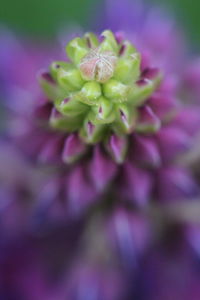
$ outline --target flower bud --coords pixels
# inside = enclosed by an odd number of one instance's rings
[[[116,80],[112,79],[103,85],[103,92],[106,98],[109,98],[117,102],[122,102],[127,100],[128,94],[130,89],[129,88],[129,87]]]
[[[80,134],[83,139],[86,143],[93,144],[94,144],[100,141],[102,138],[104,134],[105,130],[106,129],[104,125],[95,125],[90,121],[92,120],[86,119],[83,126]]]
[[[60,69],[58,72],[57,79],[58,77],[58,82],[63,88],[64,89],[68,91],[74,91],[79,90],[82,86],[84,82],[78,69],[77,69],[69,67],[66,69]]]
[[[82,103],[78,101],[72,97],[71,98],[67,98],[62,100],[58,99],[55,103],[56,109],[62,114],[71,117],[77,116],[83,114],[84,114],[88,111],[88,107]]]
[[[88,52],[87,46],[85,41],[82,39],[78,37],[73,40],[67,45],[66,50],[68,56],[74,64],[79,65],[82,59]]]
[[[94,107],[92,111],[93,111],[93,115],[92,119],[95,124],[107,124],[112,123],[115,117],[115,113],[113,110],[113,106],[111,102],[105,98],[104,97],[100,97],[98,101],[98,102],[97,106]]]
[[[92,105],[97,103],[98,99],[101,95],[101,85],[94,81],[89,82],[85,83],[81,90],[81,92],[76,95],[76,98],[77,100],[89,105]]]
[[[83,121],[81,117],[80,116],[72,117],[65,116],[56,110],[56,108],[53,108],[52,111],[49,122],[52,127],[59,130],[64,132],[67,131],[69,132],[77,130],[80,126]]]
[[[41,72],[38,77],[39,82],[45,94],[49,100],[54,101],[60,94],[60,90],[56,83],[52,77],[50,73],[46,72]]]
[[[80,69],[82,76],[85,80],[95,80],[98,82],[103,83],[110,79],[113,75],[116,62],[117,59],[113,52],[106,51],[102,52],[99,48],[95,49],[92,49],[82,60],[80,65]]]

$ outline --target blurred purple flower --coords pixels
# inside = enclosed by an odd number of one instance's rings
[[[115,38],[120,44],[125,37],[132,41],[142,55],[141,76],[138,85],[143,85],[157,74],[159,68],[164,75],[160,85],[138,109],[137,129],[120,136],[113,132],[107,135],[105,141],[90,145],[86,144],[76,131],[71,133],[54,129],[49,126],[49,121],[64,121],[52,102],[37,89],[35,77],[36,70],[56,57],[57,50],[49,51],[49,47],[39,48],[27,45],[23,47],[11,36],[6,33],[1,36],[3,46],[0,51],[1,80],[10,111],[8,131],[9,145],[2,142],[0,157],[1,170],[0,175],[1,182],[0,191],[0,214],[2,245],[0,249],[0,275],[3,279],[0,283],[0,298],[5,299],[20,299],[29,300],[46,299],[99,300],[142,299],[147,300],[198,299],[200,292],[198,287],[199,275],[191,263],[199,257],[199,230],[185,223],[191,220],[179,219],[175,213],[171,215],[168,208],[185,203],[193,205],[193,198],[199,196],[199,187],[194,179],[190,170],[181,163],[180,157],[191,149],[195,135],[199,132],[200,116],[197,102],[186,99],[191,88],[198,95],[198,71],[193,66],[185,72],[185,47],[182,37],[170,19],[157,10],[148,10],[139,2],[108,0],[106,4],[105,19],[101,18],[101,28],[106,26],[116,31]],[[48,73],[42,73],[50,84],[55,83]],[[88,123],[88,131],[92,134],[96,129],[92,123]],[[184,94],[183,85],[187,81],[188,91]],[[121,117],[126,119],[123,111]]]

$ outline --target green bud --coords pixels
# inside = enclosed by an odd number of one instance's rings
[[[66,132],[71,132],[75,131],[79,129],[83,121],[84,116],[82,115],[81,117],[81,115],[74,117],[64,116],[54,109],[51,114],[49,122],[51,127],[58,130]]]
[[[60,70],[60,69],[64,69],[65,70],[69,69],[69,63],[64,62],[60,61],[55,61],[57,62],[53,62],[50,66],[50,72],[53,79],[57,82],[58,74]]]
[[[62,89],[60,89],[54,80],[49,73],[41,73],[38,77],[38,78],[40,85],[48,99],[51,101],[56,101],[54,100],[61,96],[62,96]]]
[[[118,54],[119,50],[119,45],[118,45],[116,40],[113,34],[110,30],[106,30],[101,34],[104,38],[104,39],[99,48],[100,50],[100,52],[108,51],[113,52],[116,54]]]
[[[117,116],[116,120],[113,125],[113,127],[114,131],[118,134],[128,134],[132,132],[136,125],[137,118],[137,114],[135,110],[131,109],[131,107],[122,104],[117,106]]]
[[[101,88],[100,84],[94,81],[89,82],[85,83],[81,90],[75,97],[77,101],[80,101],[84,103],[89,105],[93,105],[97,103],[98,101],[99,96],[100,98],[102,91],[101,93]]]
[[[162,75],[157,75],[159,76],[152,80],[146,79],[142,80],[142,83],[138,83],[134,84],[129,95],[129,100],[132,104],[136,106],[140,105],[146,101],[149,97],[159,85],[160,84],[161,76]]]
[[[113,109],[113,105],[109,100],[104,97],[100,97],[97,105],[93,107],[90,119],[94,124],[108,124],[113,122],[115,118],[115,110]]]
[[[140,62],[141,64],[140,54],[136,53],[131,56],[131,57],[126,59],[120,58],[118,59],[117,64],[115,69],[114,78],[117,80],[122,82],[123,83],[127,83],[137,81],[140,75]]]
[[[101,141],[104,136],[104,135],[106,131],[106,126],[104,125],[98,124],[100,125],[94,125],[88,118],[86,119],[85,120],[83,126],[80,133],[81,138],[87,143],[90,144],[95,144]]]
[[[87,42],[82,39],[78,37],[73,40],[67,45],[66,50],[68,56],[74,64],[79,65],[83,57],[87,54],[89,49],[88,48],[86,43]]]
[[[91,33],[87,33],[84,35],[84,39],[86,43],[87,43],[90,48],[94,49],[98,47],[99,46],[99,42],[96,35],[90,32]]]
[[[77,116],[81,114],[85,114],[87,113],[89,109],[88,106],[78,101],[77,101],[72,97],[70,98],[60,99],[56,100],[55,104],[56,108],[61,114],[69,116]]]
[[[58,82],[62,88],[63,87],[66,91],[75,91],[80,90],[84,82],[78,69],[73,68],[69,65],[67,70],[61,69],[59,70],[57,76]]]
[[[127,41],[124,41],[122,45],[123,49],[123,51],[121,55],[121,56],[123,59],[130,58],[130,56],[134,54],[138,54],[138,53],[136,49],[130,42],[126,40]]]
[[[111,79],[109,81],[104,84],[103,85],[103,92],[106,98],[108,98],[114,100],[114,102],[122,102],[127,100],[130,88],[128,87],[130,86],[125,85],[117,80]]]

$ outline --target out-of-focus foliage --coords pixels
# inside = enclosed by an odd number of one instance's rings
[[[77,23],[81,25],[87,24],[87,16],[93,13],[92,11],[94,0],[72,0],[74,1],[66,0],[31,0],[29,1],[25,0],[11,1],[1,0],[0,18],[0,22],[7,25],[12,28],[14,27],[17,30],[33,35],[38,35],[52,38],[50,37],[57,32],[58,28],[60,28],[65,25]]]
[[[191,1],[187,0],[154,0],[154,3],[160,4],[166,6],[164,7],[169,7],[169,11],[175,14],[177,17],[178,22],[182,25],[186,32],[189,38],[192,42],[194,46],[200,49],[200,41],[199,36],[200,20],[199,16],[200,6],[200,1],[196,0]]]
[[[88,20],[91,20],[96,4],[100,4],[104,0],[72,0],[74,1],[66,0],[31,0],[29,1],[25,0],[11,1],[1,0],[0,21],[4,23],[10,27],[29,34],[39,35],[43,37],[50,37],[58,31],[58,28],[71,23],[76,23],[87,26],[88,24]],[[177,17],[178,21],[184,25],[189,37],[198,48],[200,48],[199,32],[200,24],[199,12],[200,10],[200,1],[196,0],[192,1],[184,0],[151,0],[153,2],[169,7],[172,13],[178,16]],[[149,5],[150,0],[146,1]]]

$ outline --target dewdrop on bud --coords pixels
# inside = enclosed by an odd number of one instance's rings
[[[80,66],[80,70],[82,75],[85,80],[95,80],[100,83],[104,83],[106,82],[113,76],[117,60],[117,58],[114,53],[110,51],[106,51],[100,52],[101,51],[97,48],[98,49],[92,49],[82,60]]]

